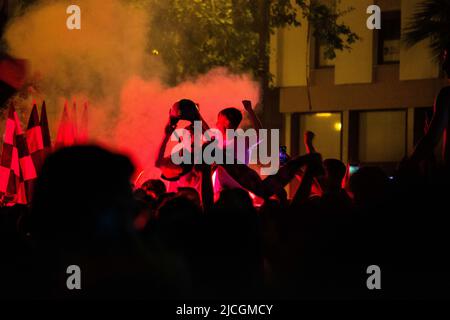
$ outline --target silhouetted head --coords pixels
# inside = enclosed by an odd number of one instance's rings
[[[164,183],[161,180],[157,179],[149,179],[142,184],[141,189],[146,190],[147,194],[151,193],[152,194],[157,198],[166,192],[166,187]]]
[[[354,196],[355,205],[364,206],[370,206],[379,204],[386,200],[386,196],[389,186],[389,180],[386,174],[378,167],[363,167],[351,176],[350,181],[350,189]]]
[[[161,205],[158,210],[157,217],[159,221],[166,223],[172,223],[190,220],[190,219],[198,217],[201,213],[197,205],[186,197],[176,195],[171,198],[167,198]]]
[[[168,248],[176,250],[193,250],[192,246],[195,242],[198,235],[199,224],[201,217],[201,212],[199,206],[185,197],[179,196],[175,196],[164,201],[157,211],[157,227],[156,232],[159,238]]]
[[[324,182],[327,189],[340,189],[342,185],[342,180],[344,179],[346,172],[346,168],[345,164],[341,161],[336,159],[327,159],[323,161],[323,165],[325,170]]]
[[[229,215],[239,214],[243,212],[252,212],[254,209],[252,200],[247,191],[237,188],[232,189],[225,189],[221,191],[219,199],[216,203],[216,207],[220,210],[224,210]]]
[[[195,204],[199,207],[201,207],[201,203],[200,196],[196,189],[191,187],[180,187],[179,186],[177,195],[181,197],[185,197],[186,198]]]
[[[177,102],[171,107],[170,112],[170,117],[172,122],[180,120],[185,120],[190,121],[199,120],[197,119],[198,113],[198,108],[196,104],[191,100],[187,99],[181,99],[181,100]]]
[[[221,289],[221,295],[233,297],[241,295],[246,295],[245,291],[257,287],[261,280],[263,264],[263,257],[261,248],[262,240],[261,227],[259,217],[252,204],[252,201],[247,191],[240,189],[225,189],[220,193],[220,197],[210,215],[208,215],[208,245],[211,249],[207,251],[212,254],[213,268],[217,273],[217,277],[214,277],[215,285]]]
[[[241,122],[243,117],[241,111],[236,108],[230,107],[231,108],[226,108],[222,110],[219,112],[217,121],[216,126],[222,133],[224,136],[225,134],[227,129],[231,129],[236,130],[239,126]]]
[[[81,254],[99,250],[120,242],[125,238],[131,224],[131,214],[133,206],[133,201],[130,178],[135,168],[127,157],[113,153],[96,146],[75,146],[61,149],[50,155],[46,160],[36,183],[32,207],[32,221],[33,235],[45,246],[67,252],[75,252]]]

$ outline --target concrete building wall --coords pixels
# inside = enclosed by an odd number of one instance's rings
[[[270,70],[274,77],[274,84],[278,87],[287,87],[306,86],[307,59],[306,58],[310,53],[307,44],[307,30],[308,22],[304,19],[300,19],[301,27],[288,27],[277,30],[275,32],[270,38],[271,51],[270,64]]]
[[[348,52],[339,52],[334,62],[334,67],[314,68],[314,62],[309,70],[306,65],[308,51],[314,52],[314,45],[309,51],[306,47],[306,25],[296,29],[278,30],[271,40],[271,70],[275,77],[275,84],[279,89],[279,111],[285,115],[284,123],[288,123],[289,131],[283,133],[293,150],[302,151],[301,142],[305,124],[305,113],[331,113],[340,112],[342,117],[340,141],[341,159],[345,161],[360,158],[369,162],[371,158],[379,162],[389,162],[399,158],[404,154],[410,153],[413,149],[415,113],[417,108],[432,107],[437,92],[448,83],[440,74],[438,63],[432,59],[426,41],[411,48],[400,47],[400,63],[378,64],[377,55],[377,33],[366,28],[366,21],[369,16],[366,11],[369,5],[378,4],[383,12],[401,11],[401,26],[406,26],[419,0],[341,0],[341,8],[354,7],[353,11],[342,18],[362,39]],[[397,127],[390,133],[396,135],[396,140],[383,151],[383,144],[389,142],[386,136],[375,130],[389,131],[391,127]],[[309,109],[306,84],[306,73],[310,71],[312,110]],[[367,143],[372,145],[373,150],[369,151],[359,144]],[[378,114],[375,111],[400,111],[404,113],[390,113]],[[300,132],[292,132],[291,128],[299,128]],[[329,144],[335,146],[337,142],[333,139]],[[328,143],[326,139],[321,142],[325,147]],[[355,127],[354,122],[365,128]],[[375,125],[377,121],[382,121],[379,126]],[[374,111],[366,114],[361,111]],[[383,122],[384,117],[389,120]]]
[[[342,22],[349,26],[351,30],[359,36],[361,39],[352,45],[351,51],[346,50],[336,52],[334,83],[337,85],[341,84],[364,83],[372,83],[373,63],[373,31],[367,28],[366,24],[367,16],[366,11],[368,6],[373,4],[372,0],[340,0],[339,9],[343,11],[350,7],[354,9],[342,17]]]
[[[313,110],[318,112],[329,111],[376,109],[409,108],[431,106],[435,96],[446,82],[442,79],[403,81],[399,80],[399,65],[395,64],[381,65],[374,67],[374,81],[369,84],[361,84],[335,85],[333,81],[334,68],[330,68],[318,69],[312,70],[311,79],[311,94]],[[292,87],[290,88],[280,88],[280,112],[311,112],[308,108],[307,95],[306,87]]]

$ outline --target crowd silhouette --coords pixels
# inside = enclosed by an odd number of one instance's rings
[[[276,195],[267,198],[261,207],[255,207],[248,191],[239,188],[223,189],[214,203],[212,184],[204,183],[200,195],[195,188],[183,187],[177,192],[167,192],[162,180],[149,180],[134,191],[129,181],[134,168],[128,159],[95,146],[75,146],[56,151],[48,157],[36,184],[32,207],[19,206],[1,208],[1,297],[6,298],[148,298],[159,299],[182,298],[276,298],[297,299],[447,297],[448,265],[445,258],[448,245],[448,204],[449,176],[445,167],[422,174],[420,163],[407,159],[399,165],[395,178],[391,179],[378,167],[363,167],[351,176],[346,187],[342,189],[347,167],[337,159],[321,159],[317,153],[311,153],[301,172],[301,185],[291,201]],[[366,289],[367,267],[374,264],[382,268],[382,294]],[[76,264],[82,269],[82,290],[67,290],[67,266]],[[206,180],[211,180],[211,166],[203,165],[199,170]],[[315,178],[322,188],[321,194],[311,194],[311,188]]]
[[[162,179],[149,180],[137,188],[129,184],[134,169],[129,159],[97,146],[76,146],[60,149],[48,156],[36,183],[31,207],[17,206],[0,208],[0,297],[5,298],[72,299],[95,298],[190,299],[370,299],[449,298],[449,266],[446,257],[449,246],[449,160],[445,150],[443,162],[433,162],[430,156],[439,135],[448,129],[448,105],[446,87],[440,94],[435,106],[435,117],[413,155],[400,162],[392,179],[379,167],[363,167],[350,176],[346,165],[337,159],[323,159],[313,145],[314,134],[308,132],[305,136],[307,154],[289,159],[276,176],[261,180],[252,180],[254,176],[245,164],[218,166],[244,187],[240,188],[223,186],[221,191],[214,190],[212,174],[219,167],[202,164],[190,167],[201,177],[201,186],[178,185],[177,191],[168,190]],[[81,268],[82,290],[68,290],[66,285],[68,265],[77,265]],[[367,267],[378,265],[382,273],[382,290],[369,290],[366,285]],[[282,188],[297,176],[302,182],[290,201]],[[264,198],[263,205],[255,206],[249,191]]]

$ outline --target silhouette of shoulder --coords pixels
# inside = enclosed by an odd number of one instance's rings
[[[439,93],[438,96],[438,98],[443,99],[449,100],[450,98],[450,86],[445,86],[447,87],[442,88]]]

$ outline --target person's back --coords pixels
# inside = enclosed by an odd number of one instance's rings
[[[86,297],[93,298],[148,295],[150,291],[144,291],[145,283],[151,283],[151,277],[135,247],[132,220],[133,201],[130,180],[134,169],[129,159],[94,146],[76,146],[58,150],[47,158],[37,181],[32,206],[32,212],[30,225],[32,238],[36,245],[39,253],[39,263],[45,271],[40,277],[44,282],[42,290],[47,287],[48,292],[41,292],[41,296],[58,297]],[[66,283],[67,275],[66,270],[69,265],[78,265],[81,270],[83,290],[67,290]]]
[[[209,277],[215,285],[212,294],[218,297],[255,297],[261,293],[263,265],[262,254],[262,237],[259,218],[247,191],[239,189],[222,190],[220,197],[208,218],[208,228],[207,232],[209,261],[211,265]]]
[[[346,166],[340,160],[334,159],[325,159],[323,163],[325,174],[322,181],[323,193],[320,200],[323,210],[329,212],[333,211],[344,214],[351,209],[352,205],[351,199],[347,193],[342,187],[342,182],[346,174]]]

